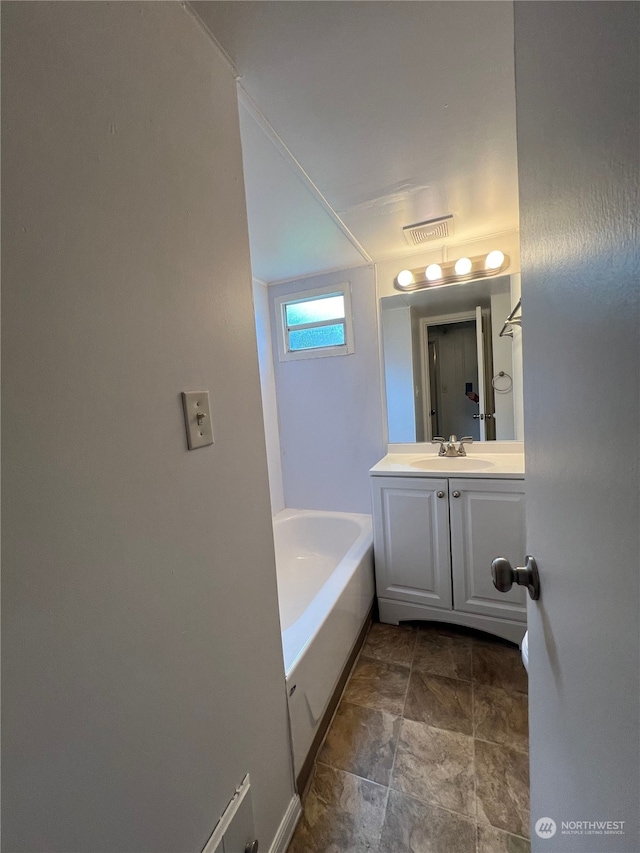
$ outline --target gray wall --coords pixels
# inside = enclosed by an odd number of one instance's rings
[[[369,513],[371,509],[368,471],[385,453],[382,431],[381,382],[379,366],[375,283],[373,269],[362,267],[269,287],[274,322],[273,299],[283,295],[350,281],[355,345],[355,352],[349,355],[279,362],[274,326],[274,353],[285,501],[287,507]]]
[[[527,488],[527,547],[541,565],[541,602],[529,605],[529,629],[532,822],[547,816],[558,822],[558,832],[551,840],[532,834],[532,850],[559,853],[636,853],[640,848],[638,809],[640,794],[638,751],[640,737],[638,524],[639,512],[639,280],[638,233],[640,146],[640,4],[611,2],[515,3],[516,87],[521,210],[523,321]],[[624,835],[562,835],[561,821],[603,821],[625,821]]]
[[[230,72],[189,14],[177,3],[42,3],[2,4],[3,347],[3,851],[174,853],[200,850],[243,775],[250,771],[258,832],[266,851],[293,793],[257,358],[235,85]],[[187,453],[179,391],[210,389],[215,445]]]

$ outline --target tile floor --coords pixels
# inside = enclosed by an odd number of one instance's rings
[[[349,679],[336,714],[317,757],[313,778],[303,801],[303,814],[287,853],[529,853],[529,812],[527,679],[518,648],[489,636],[435,623],[398,627],[374,623]]]

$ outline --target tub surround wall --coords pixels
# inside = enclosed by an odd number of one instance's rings
[[[235,80],[227,66],[188,12],[177,3],[40,3],[2,4],[3,425],[3,849],[13,851],[132,851],[162,853],[201,850],[245,772],[249,772],[260,849],[267,851],[294,796],[257,361]],[[187,452],[180,390],[210,390],[215,445]]]
[[[272,514],[275,515],[285,508],[281,456],[274,366],[268,290],[266,283],[253,279],[253,288],[260,380],[269,480]]]
[[[384,454],[380,374],[378,350],[376,294],[373,268],[361,267],[269,287],[272,323],[276,322],[274,303],[275,297],[350,281],[355,344],[355,352],[350,355],[280,362],[274,344],[274,358],[279,418],[285,505],[289,507],[362,513],[371,513],[367,470]]]

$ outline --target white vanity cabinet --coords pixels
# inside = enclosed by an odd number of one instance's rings
[[[451,559],[448,502],[448,483],[447,479],[373,477],[374,529],[374,548],[377,594],[380,597],[448,610],[452,609]]]
[[[515,585],[507,594],[498,592],[492,584],[491,561],[498,556],[506,557],[513,565],[524,565],[525,552],[524,481],[516,479],[372,476],[374,544],[377,592],[381,621],[395,624],[404,620],[434,620],[455,623],[484,630],[517,642],[521,641],[526,625],[526,590]]]
[[[526,589],[515,584],[508,593],[501,593],[494,587],[491,574],[491,561],[498,556],[506,557],[513,566],[523,566],[525,562],[525,543],[524,482],[516,480],[484,479],[449,479],[452,574],[454,607],[460,611],[526,623]]]

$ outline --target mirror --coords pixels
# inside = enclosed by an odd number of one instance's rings
[[[518,326],[508,327],[514,336],[500,335],[506,320],[519,297],[519,276],[505,276],[431,288],[381,298],[382,335],[389,443],[429,442],[435,436],[471,436],[476,440],[507,440],[522,439],[522,375],[520,330]]]

